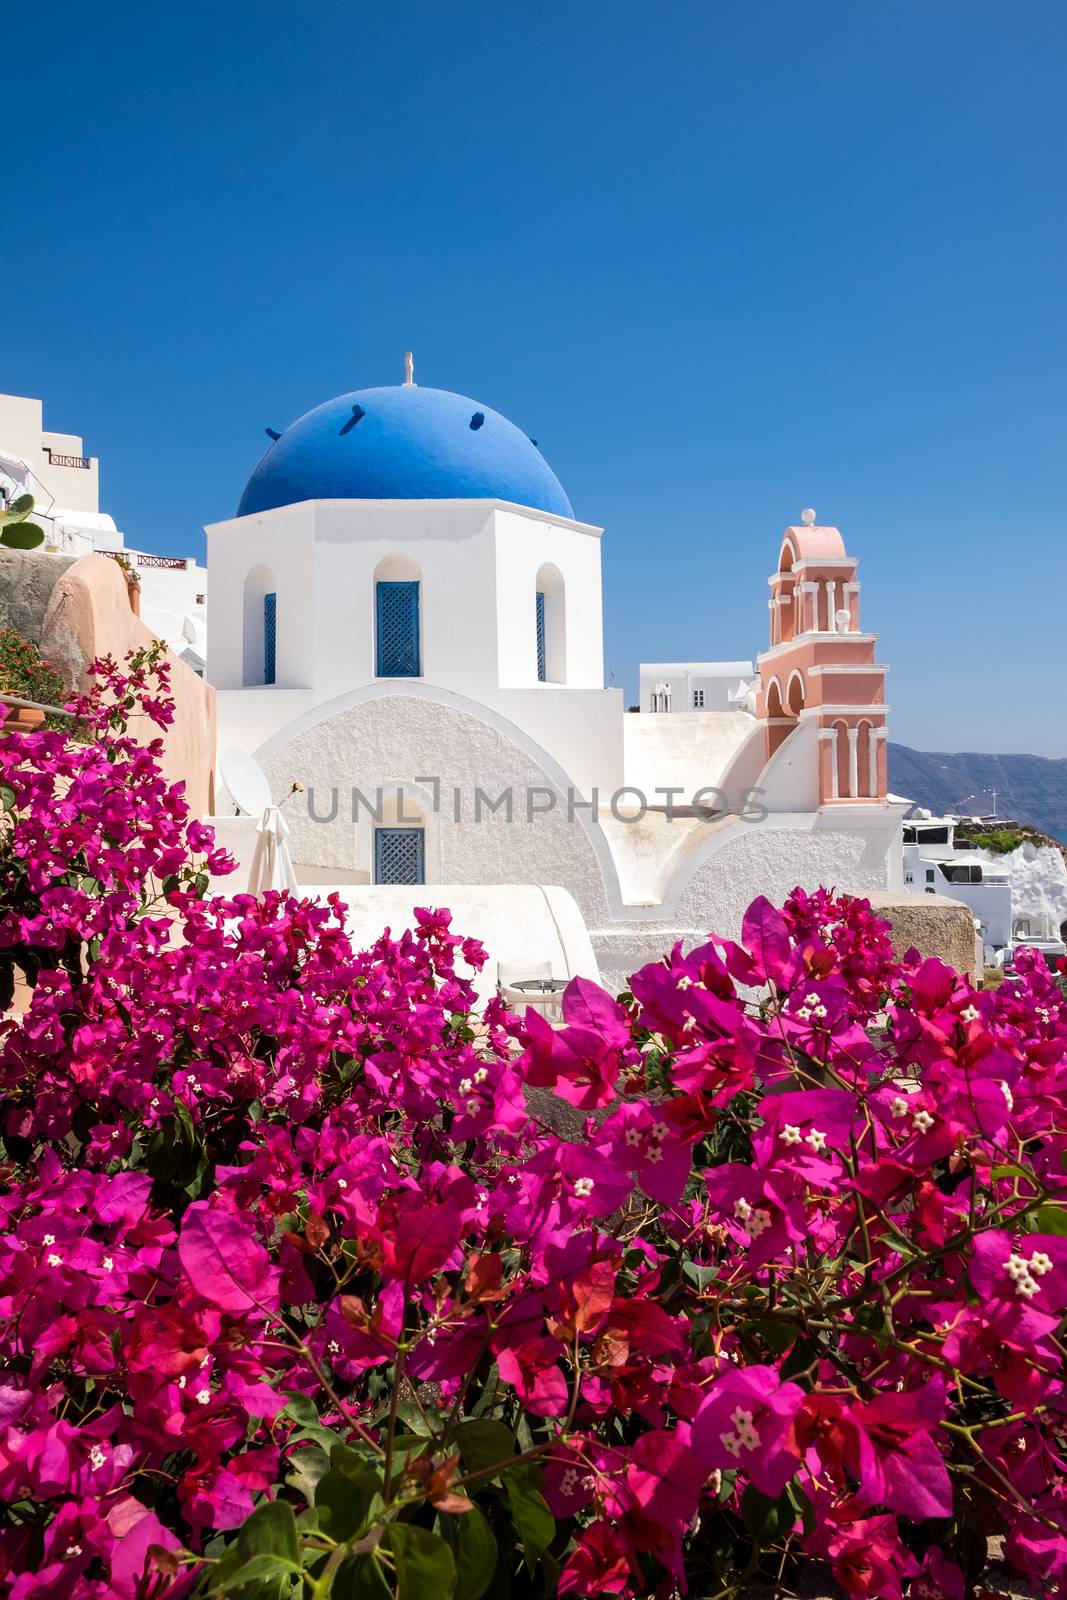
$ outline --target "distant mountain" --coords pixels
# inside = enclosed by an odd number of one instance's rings
[[[1048,758],[1029,755],[923,752],[890,742],[889,749],[889,790],[936,811],[988,814],[993,810],[994,790],[997,815],[1031,825],[1067,843],[1067,758]]]

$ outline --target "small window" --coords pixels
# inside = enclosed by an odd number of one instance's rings
[[[419,627],[419,581],[379,581],[376,586],[376,672],[379,677],[416,677],[421,675]]]
[[[536,642],[537,676],[539,682],[545,682],[547,678],[546,633],[545,621],[546,607],[546,597],[544,591],[537,591],[535,598],[536,606]]]
[[[263,682],[268,686],[276,683],[276,644],[277,598],[276,591],[264,594],[263,607],[263,635],[264,651]]]
[[[925,873],[927,883],[931,883],[935,882],[936,877],[934,869],[927,868]]]
[[[705,691],[702,689],[693,689],[693,709],[703,709],[705,701]]]
[[[425,839],[424,829],[412,827],[379,827],[374,832],[374,880],[376,884],[415,885],[424,883]]]

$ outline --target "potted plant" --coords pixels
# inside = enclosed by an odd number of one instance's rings
[[[43,711],[11,704],[12,700],[31,700],[59,706],[69,697],[62,677],[42,656],[38,647],[9,626],[0,626],[0,701],[8,707],[1,733],[32,731],[43,723],[46,715]],[[48,718],[50,725],[64,727],[66,719]]]
[[[134,616],[140,616],[140,574],[127,555],[121,552],[114,552],[113,558],[121,569],[125,578],[130,606]]]

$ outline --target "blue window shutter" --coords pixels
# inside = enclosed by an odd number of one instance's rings
[[[382,581],[376,585],[376,674],[381,677],[421,676],[419,633],[419,583],[415,581]]]
[[[264,614],[263,631],[264,653],[264,669],[263,684],[274,684],[276,680],[276,640],[277,618],[277,596],[275,592],[264,594]]]
[[[536,630],[537,674],[538,680],[542,682],[546,681],[546,648],[545,625],[545,594],[539,590],[536,594]]]
[[[376,884],[418,885],[424,882],[424,830],[420,828],[393,828],[381,827],[374,831],[374,880]]]

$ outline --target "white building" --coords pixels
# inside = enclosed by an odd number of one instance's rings
[[[966,905],[973,913],[987,962],[992,962],[997,952],[1012,943],[1013,904],[1010,877],[1006,865],[985,860],[976,851],[959,849],[955,842],[956,817],[936,817],[914,806],[904,822],[902,839],[904,887],[915,891],[948,896]]]
[[[699,668],[706,703],[683,718],[624,713],[620,690],[603,687],[601,528],[576,518],[564,490],[534,444],[503,416],[466,397],[409,383],[340,395],[297,420],[273,441],[248,482],[236,516],[207,528],[212,610],[207,675],[218,691],[221,748],[237,746],[259,757],[289,822],[291,850],[302,882],[336,883],[353,902],[361,886],[408,884],[420,903],[446,904],[477,885],[552,885],[567,890],[581,912],[602,972],[611,980],[661,952],[672,940],[738,932],[742,912],[756,892],[782,898],[798,883],[862,892],[900,886],[900,807],[887,804],[878,752],[884,723],[882,668],[871,665],[873,635],[859,634],[857,582],[852,622],[832,633],[797,607],[796,639],[775,610],[769,695],[737,699],[753,674],[749,661]],[[773,588],[789,595],[798,573],[855,575],[836,529],[788,529]],[[836,775],[837,733],[860,711],[863,784]]]
[[[30,492],[36,501],[32,518],[46,533],[45,549],[77,557],[96,552],[123,556],[140,579],[140,613],[147,626],[202,676],[206,659],[207,570],[191,558],[164,556],[129,548],[111,516],[99,511],[99,458],[85,455],[82,437],[44,431],[41,400],[0,394],[0,499],[8,501]]]
[[[755,701],[754,670],[752,661],[723,661],[725,662],[645,663],[640,664],[640,710],[645,713],[675,713],[708,711],[754,710]]]

